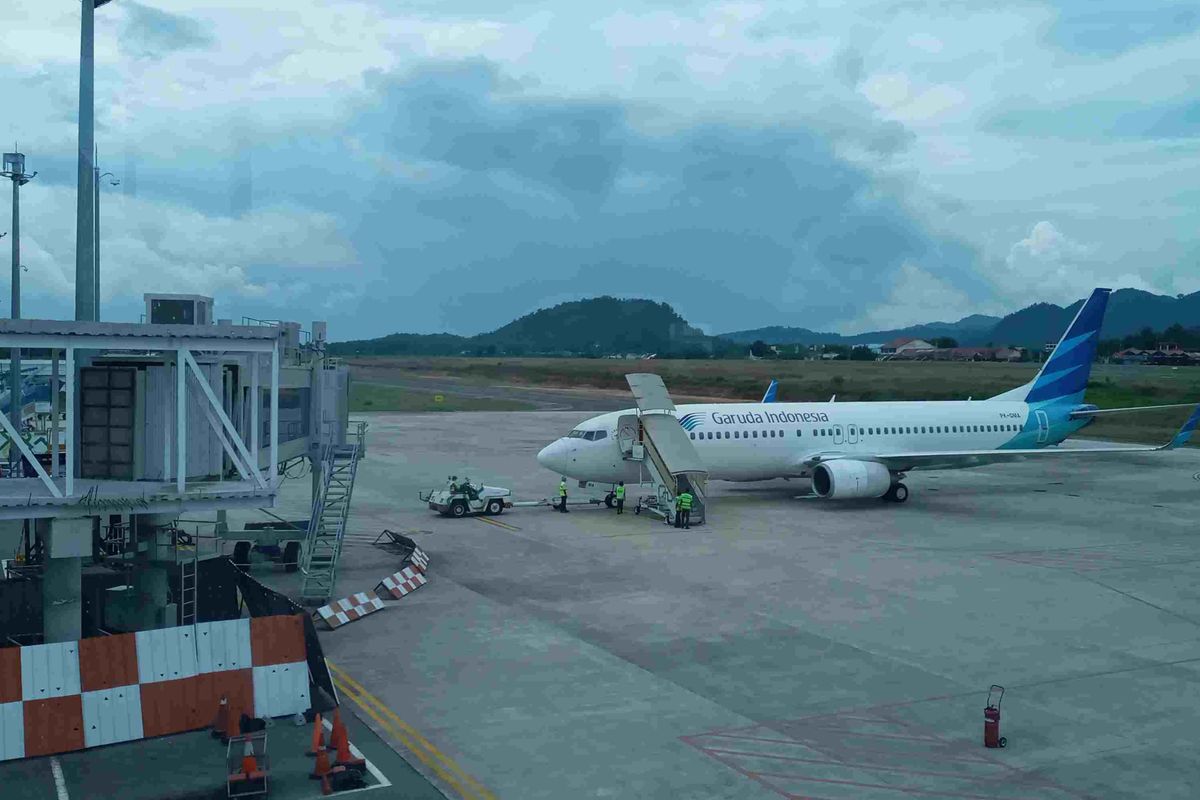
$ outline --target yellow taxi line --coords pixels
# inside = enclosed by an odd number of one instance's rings
[[[466,800],[496,800],[495,796],[481,784],[465,772],[454,760],[442,753],[413,727],[401,719],[388,707],[342,670],[330,662],[329,665],[339,690],[348,696],[387,732],[399,740],[419,759],[462,796]]]

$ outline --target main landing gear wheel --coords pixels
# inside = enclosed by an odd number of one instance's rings
[[[882,498],[888,501],[898,503],[903,503],[908,499],[909,491],[903,483],[895,483],[889,489]]]
[[[488,501],[485,513],[488,515],[500,515],[503,511],[504,506],[502,501],[498,499],[494,499],[489,501]]]

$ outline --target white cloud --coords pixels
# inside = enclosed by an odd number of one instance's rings
[[[934,275],[912,262],[905,262],[891,279],[892,289],[884,301],[872,306],[855,319],[838,326],[840,330],[851,333],[873,330],[900,328],[908,325],[938,321],[954,322],[970,314],[979,312],[966,293]]]
[[[1098,259],[1096,248],[1068,237],[1049,220],[1036,222],[1027,236],[1012,244],[1000,273],[994,276],[998,290],[1008,298],[1024,298],[1026,303],[1035,300],[1069,304],[1087,295],[1098,286],[1153,290],[1140,276]]]
[[[311,277],[323,275],[352,283],[359,262],[355,252],[332,216],[303,208],[276,206],[262,208],[239,218],[209,216],[182,206],[114,195],[102,206],[101,263],[101,292],[103,301],[138,301],[144,292],[182,292],[278,300],[293,299],[312,289]],[[55,308],[74,295],[75,243],[75,192],[71,188],[32,185],[22,195],[22,262],[28,268],[22,289]],[[39,315],[32,309],[26,316]]]

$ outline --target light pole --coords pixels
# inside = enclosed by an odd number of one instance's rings
[[[20,319],[20,233],[19,188],[30,181],[37,173],[25,174],[25,155],[19,152],[3,153],[3,171],[0,171],[0,176],[11,179],[13,186],[12,215],[12,234],[11,247],[12,251],[11,314],[12,319]],[[15,431],[19,431],[21,423],[21,355],[19,349],[13,348],[10,352],[10,387],[9,418]],[[14,443],[10,443],[8,454],[10,471],[20,463],[19,450]]]
[[[100,196],[99,189],[101,181],[106,177],[110,178],[110,186],[118,186],[121,182],[110,172],[100,174],[99,167],[95,166],[93,170],[93,194],[94,234],[93,238],[94,254],[93,277],[94,313],[92,318],[96,321],[100,321]],[[98,161],[98,152],[95,159]]]
[[[81,0],[81,14],[78,167],[77,202],[77,232],[76,291],[75,320],[93,320],[96,311],[94,270],[95,266],[94,245],[95,227],[94,223],[93,164],[94,132],[94,10],[110,0]]]

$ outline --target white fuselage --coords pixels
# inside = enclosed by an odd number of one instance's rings
[[[943,401],[931,402],[724,403],[679,405],[675,412],[713,480],[749,481],[808,475],[803,463],[815,455],[861,456],[865,458],[888,454],[981,451],[1009,448],[1035,448],[1060,442],[1082,425],[1034,411],[1024,402],[984,401]],[[539,453],[538,462],[552,471],[577,480],[601,483],[642,481],[641,464],[626,457],[629,442],[638,438],[637,410],[631,409],[603,414],[581,423],[571,434],[552,443]]]

